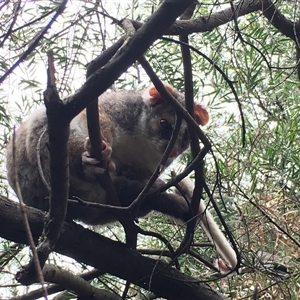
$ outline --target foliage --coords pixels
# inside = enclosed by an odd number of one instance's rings
[[[198,53],[192,52],[195,97],[208,105],[212,119],[205,131],[212,143],[212,151],[206,158],[207,181],[217,201],[224,218],[239,245],[246,270],[244,274],[221,279],[210,269],[191,256],[181,256],[179,263],[182,271],[202,280],[206,280],[231,299],[245,299],[257,295],[261,299],[298,299],[299,289],[298,279],[299,275],[299,200],[300,162],[299,121],[300,117],[299,100],[299,82],[297,76],[294,43],[283,35],[258,13],[251,13],[208,32],[191,34],[190,43],[213,61],[213,65]],[[120,19],[126,17],[144,22],[161,1],[136,1],[70,1],[65,11],[35,49],[0,86],[0,96],[1,160],[4,165],[4,150],[8,132],[37,106],[41,104],[46,83],[46,51],[53,48],[55,61],[57,84],[61,96],[65,96],[75,91],[85,80],[86,64],[111,45],[121,36],[122,32],[106,15]],[[14,12],[19,4],[14,1],[0,3],[1,30],[0,75],[4,74],[31,43],[44,25],[49,21],[49,14],[57,5],[57,1],[20,1],[20,8],[14,21]],[[147,57],[161,79],[183,90],[184,82],[182,59],[179,45],[165,40],[158,40],[147,53]],[[25,292],[14,285],[13,275],[29,252],[22,247],[2,240],[0,256],[0,292],[1,298]],[[172,242],[175,248],[180,244],[184,229],[162,216],[152,215],[139,222],[144,229],[158,232]],[[136,64],[120,77],[112,88],[144,88],[149,80],[140,66]],[[202,1],[196,7],[195,16],[207,15],[224,8],[225,1]],[[125,283],[109,275],[94,280],[94,285],[119,291]],[[277,7],[293,21],[298,14],[297,1],[277,1]],[[277,255],[284,272],[279,272],[270,261],[268,265],[258,262],[262,251]],[[120,227],[115,225],[95,229],[100,233],[119,240],[125,240]],[[165,249],[165,245],[153,238],[140,238],[138,248],[145,249]],[[80,272],[85,268],[53,253],[51,261]],[[245,133],[242,129],[241,116],[236,100],[228,83],[217,69],[216,64],[233,84],[242,107],[242,113],[245,119]],[[192,249],[210,262],[217,253],[210,247],[201,247],[194,245]],[[148,293],[133,286],[128,295],[131,300]],[[1,171],[1,194],[6,193],[5,182],[5,167]],[[205,242],[206,238],[198,229],[194,241]],[[241,142],[244,133],[245,145]]]

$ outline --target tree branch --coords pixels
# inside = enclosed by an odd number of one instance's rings
[[[72,258],[78,261],[98,268],[118,277],[129,281],[153,292],[158,296],[170,299],[194,299],[203,300],[207,299],[216,300],[224,299],[219,293],[210,288],[207,284],[203,283],[196,279],[183,274],[165,263],[148,258],[141,255],[136,251],[128,249],[123,243],[113,241],[74,223],[64,223],[60,236],[56,244],[54,251]],[[6,239],[19,243],[27,243],[25,232],[18,208],[17,203],[1,196],[0,199],[0,236]],[[25,207],[34,238],[36,241],[42,232],[43,224],[43,212],[35,208]]]
[[[194,116],[194,90],[193,83],[192,60],[190,50],[189,48],[180,43],[183,62],[184,74],[185,82],[184,80],[185,88],[185,106],[188,112],[192,116]],[[177,251],[179,253],[183,252],[188,250],[192,241],[194,236],[194,232],[196,225],[196,220],[195,215],[197,214],[199,205],[201,199],[203,187],[201,187],[201,184],[197,184],[194,189],[193,194],[191,201],[191,211],[192,215],[191,222],[187,222],[186,231],[184,237]],[[191,140],[190,144],[191,148],[191,152],[193,159],[197,156],[200,151],[199,139],[195,133],[189,125],[189,133]],[[195,182],[200,183],[197,179],[199,176],[204,177],[203,170],[203,163],[201,163],[195,167]],[[183,34],[179,36],[179,40],[185,44],[189,44],[189,38],[187,34]],[[189,14],[188,10],[181,17],[182,20],[189,20],[192,14],[192,9]],[[193,6],[191,4],[190,8]]]
[[[61,228],[66,216],[67,208],[68,190],[69,186],[68,181],[69,177],[68,158],[68,152],[69,124],[65,124],[62,117],[60,115],[62,104],[56,89],[54,72],[55,73],[53,57],[53,51],[48,51],[48,68],[47,73],[48,77],[47,88],[44,93],[44,99],[47,115],[47,128],[49,139],[50,173],[50,191],[49,212],[45,221],[43,236],[37,248],[40,266],[43,267],[49,255],[53,249],[60,233]],[[34,260],[31,260],[25,268],[19,272],[19,282],[26,284],[32,283],[35,279],[36,275],[34,267]]]
[[[43,292],[43,296],[47,297],[47,292],[44,283],[44,279],[42,273],[42,268],[38,256],[38,252],[35,245],[32,233],[30,227],[27,214],[25,209],[26,205],[24,203],[19,183],[17,168],[15,161],[16,151],[15,146],[16,148],[15,141],[15,131],[13,134],[13,155],[14,173],[14,177],[13,179],[15,183],[14,184],[16,187],[16,193],[18,197],[19,201],[19,208],[21,215],[21,217],[26,234],[27,242],[29,245],[33,255],[31,260],[30,269],[31,274],[35,271],[35,278],[37,278],[42,287]],[[23,272],[18,272],[16,277],[18,280],[23,277]]]
[[[300,37],[300,24],[298,21],[297,23],[293,22],[285,17],[275,6],[272,2],[271,0],[263,0],[262,3],[262,7],[261,9],[263,14],[277,30],[294,41],[297,42],[298,37]]]
[[[65,287],[65,289],[71,290],[75,292],[79,297],[83,297],[83,299],[92,299],[99,300],[103,299],[112,300],[121,300],[121,297],[114,293],[108,290],[100,289],[93,286],[86,280],[76,275],[57,266],[53,265],[45,265],[43,269],[43,274],[46,281],[49,282],[56,283]]]
[[[43,289],[37,289],[20,296],[18,296],[10,298],[10,300],[34,300],[43,297],[44,294]],[[91,270],[84,273],[75,275],[87,281],[91,280],[103,274],[103,272],[99,270],[95,269]],[[45,287],[47,289],[48,295],[64,291],[65,289],[66,288],[58,284],[52,284]]]
[[[194,33],[212,31],[212,30],[233,20],[236,18],[243,16],[252,12],[258,11],[262,9],[262,5],[265,0],[241,0],[239,4],[233,5],[234,13],[231,7],[210,14],[205,16],[201,16],[197,18],[190,20],[178,20],[170,27],[163,33],[166,35],[184,35]],[[143,23],[138,21],[132,20],[132,23],[135,27],[137,29],[141,27]]]
[[[100,162],[99,166],[106,170],[103,174],[98,174],[97,179],[105,191],[107,202],[111,205],[122,206],[120,202],[116,191],[108,171],[107,169],[108,163],[102,159],[103,141],[102,131],[101,130],[99,116],[98,97],[96,97],[92,103],[87,106],[86,111],[88,130],[91,146],[91,156],[95,158]],[[126,244],[135,250],[137,243],[137,237],[138,227],[135,225],[132,214],[124,214],[121,212],[115,211],[118,220],[122,225],[126,234]],[[86,77],[88,78],[91,73],[97,69],[99,69],[108,62],[122,45],[124,38],[122,38],[111,47],[105,51],[95,60],[88,66]]]

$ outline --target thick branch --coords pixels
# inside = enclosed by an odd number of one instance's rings
[[[232,21],[236,18],[243,16],[256,11],[262,11],[263,15],[269,20],[271,24],[283,34],[295,41],[299,35],[300,26],[299,22],[295,23],[285,17],[275,6],[271,0],[243,0],[238,4],[234,4],[230,7],[213,13],[190,20],[178,20],[168,29],[163,33],[167,35],[179,35],[211,31],[216,28]],[[132,23],[135,27],[137,29],[141,27],[142,23],[138,21],[132,20]]]
[[[59,115],[62,104],[55,86],[54,68],[53,55],[52,51],[48,51],[48,79],[47,88],[44,94],[44,100],[47,110],[47,128],[49,139],[50,169],[50,184],[51,188],[50,195],[50,205],[48,219],[45,228],[45,234],[50,244],[50,251],[58,237],[67,212],[68,184],[69,175],[68,160],[68,147],[67,145],[69,137],[69,126],[60,121]]]
[[[243,0],[238,4],[233,6],[235,11],[234,14],[231,7],[225,9],[205,16],[201,16],[197,18],[190,20],[180,20],[176,21],[173,25],[164,32],[164,34],[169,35],[185,35],[193,33],[211,31],[216,28],[231,21],[235,18],[243,16],[252,12],[258,11],[262,9],[263,3],[269,1],[259,0]],[[137,29],[141,27],[143,23],[133,20],[132,19],[132,23],[135,27]]]
[[[224,299],[220,294],[213,290],[206,284],[200,282],[194,278],[185,275],[162,262],[142,256],[136,251],[128,249],[124,244],[112,241],[74,223],[70,224],[64,223],[60,237],[55,247],[55,251],[102,270],[106,270],[108,273],[127,280],[153,292],[158,296],[170,299],[209,299],[213,300]],[[25,232],[23,228],[23,224],[18,210],[17,203],[3,197],[0,197],[0,237],[20,243],[27,243]],[[33,235],[36,241],[42,232],[43,224],[43,213],[36,209],[28,207],[26,208]]]

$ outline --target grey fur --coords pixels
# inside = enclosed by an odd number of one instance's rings
[[[143,98],[143,92],[133,91],[106,92],[99,97],[100,118],[103,138],[112,148],[112,160],[117,167],[112,177],[122,204],[127,205],[131,203],[139,192],[158,164],[170,138],[176,117],[175,110],[164,101],[152,103]],[[33,113],[31,117],[20,126],[16,133],[16,160],[19,182],[24,201],[27,205],[36,207],[44,210],[48,210],[48,191],[41,178],[38,166],[38,159],[40,157],[42,172],[49,183],[49,155],[47,147],[48,136],[47,132],[41,137],[42,132],[46,127],[46,113],[44,107]],[[87,165],[82,162],[81,156],[84,151],[84,142],[88,134],[85,110],[73,119],[70,125],[69,153],[70,181],[69,196],[77,196],[84,200],[99,203],[107,203],[105,192],[95,177],[87,175]],[[184,199],[178,195],[164,193],[145,202],[138,214],[142,216],[154,209],[183,220],[188,219],[189,209]],[[68,208],[68,217],[77,219],[89,224],[103,224],[115,220],[115,215],[102,209],[80,206],[72,204]],[[187,125],[183,123],[175,146],[177,156],[184,151],[188,146]],[[10,185],[15,189],[13,182],[12,141],[7,145],[7,172]],[[183,104],[184,98],[176,89],[172,88],[172,94]],[[166,120],[169,127],[165,128],[161,125],[161,119]],[[36,150],[39,138],[41,140],[39,154]],[[168,166],[176,156],[168,158],[167,164]]]

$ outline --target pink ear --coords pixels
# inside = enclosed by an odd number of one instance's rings
[[[207,111],[202,105],[196,104],[195,103],[194,110],[194,115],[196,123],[203,126],[207,124],[209,120],[209,115]]]
[[[162,101],[163,100],[161,96],[155,87],[151,87],[148,92],[148,93],[150,97],[150,101],[152,105],[156,104]]]
[[[157,90],[154,86],[151,86],[143,95],[143,100],[147,105],[152,106],[160,103],[164,101],[164,100]],[[169,93],[174,94],[173,92],[173,88],[169,85],[168,84],[164,84],[164,85],[166,89]]]

